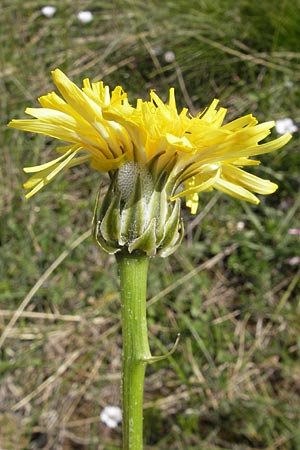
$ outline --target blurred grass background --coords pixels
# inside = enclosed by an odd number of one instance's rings
[[[28,202],[24,199],[22,166],[42,163],[52,158],[57,144],[54,140],[9,129],[5,125],[10,119],[24,117],[24,107],[37,105],[36,97],[53,90],[50,71],[58,66],[78,84],[86,77],[112,85],[121,84],[134,102],[136,97],[147,98],[149,89],[154,87],[165,100],[170,86],[175,86],[179,108],[187,105],[193,113],[201,110],[216,96],[228,110],[228,119],[251,112],[261,121],[290,117],[300,126],[300,1],[197,0],[193,1],[73,0],[51,1],[58,11],[50,20],[40,13],[45,3],[38,0],[2,0],[0,8],[1,193],[0,330],[2,334],[0,370],[0,450],[121,449],[121,427],[111,430],[98,420],[100,412],[107,404],[119,405],[121,343],[118,280],[114,259],[97,249],[88,236],[96,194],[100,183],[99,175],[84,167],[73,168]],[[149,277],[149,323],[151,346],[155,355],[170,347],[178,331],[182,336],[178,350],[172,358],[149,368],[145,394],[145,449],[196,450],[300,449],[300,345],[299,236],[289,233],[289,229],[299,229],[299,133],[287,146],[263,158],[263,165],[254,172],[278,183],[280,187],[274,195],[262,199],[259,206],[248,205],[216,193],[202,195],[200,215],[193,217],[183,208],[186,227],[186,241],[171,258],[153,261]],[[81,24],[76,15],[81,9],[93,12],[93,22]]]

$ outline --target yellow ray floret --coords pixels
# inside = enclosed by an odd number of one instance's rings
[[[219,108],[217,99],[195,117],[191,116],[186,108],[178,113],[176,105],[174,89],[170,89],[168,102],[164,103],[155,92],[151,90],[149,102],[138,99],[135,107],[129,103],[126,92],[119,85],[112,91],[102,82],[91,82],[87,79],[83,80],[83,89],[76,86],[61,70],[57,69],[52,72],[54,82],[60,94],[53,92],[39,98],[40,108],[27,108],[25,112],[33,118],[25,120],[12,120],[8,126],[23,130],[47,135],[65,142],[69,145],[57,149],[62,155],[50,162],[31,168],[24,168],[25,172],[33,174],[24,186],[30,190],[26,197],[31,197],[63,170],[87,162],[97,171],[113,173],[126,163],[131,161],[149,170],[156,188],[163,178],[171,184],[170,200],[185,196],[187,205],[194,214],[197,210],[199,193],[213,189],[217,189],[232,196],[255,203],[260,201],[254,194],[269,194],[277,190],[277,185],[246,172],[243,167],[260,164],[258,160],[249,158],[276,150],[288,142],[292,135],[286,134],[276,139],[261,143],[269,134],[275,122],[271,121],[260,124],[250,113],[225,124],[226,108]]]

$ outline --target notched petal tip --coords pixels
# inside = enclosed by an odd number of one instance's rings
[[[55,68],[55,69],[51,71],[51,74],[53,78],[55,78],[59,76],[61,76],[66,77],[66,76],[62,70],[58,68]]]

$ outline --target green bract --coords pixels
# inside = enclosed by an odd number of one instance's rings
[[[101,248],[110,254],[114,254],[126,247],[129,252],[138,251],[142,252],[149,256],[157,255],[165,257],[174,252],[180,244],[183,236],[184,229],[180,213],[181,202],[179,198],[172,202],[169,199],[170,195],[169,190],[170,184],[166,183],[161,186],[154,186],[150,172],[145,168],[133,162],[128,162],[113,175],[108,190],[100,204],[99,200],[95,208],[93,233],[96,241]]]

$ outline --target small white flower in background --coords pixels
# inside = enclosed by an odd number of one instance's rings
[[[91,22],[93,19],[93,15],[91,11],[80,11],[77,15],[78,20],[81,22],[86,24],[87,23]]]
[[[45,6],[41,8],[41,11],[44,16],[48,18],[52,18],[56,12],[56,7],[52,6],[48,5],[50,6]]]
[[[157,45],[152,47],[151,48],[151,53],[155,55],[156,56],[160,56],[162,54],[162,50],[161,46]]]
[[[292,266],[300,264],[300,256],[294,256],[288,260],[288,264]],[[300,236],[300,228],[291,228],[288,230],[288,234],[293,235],[295,235]]]
[[[282,135],[288,132],[291,133],[298,131],[298,127],[296,126],[291,118],[287,118],[283,119],[280,119],[275,122],[275,127],[278,134]]]
[[[120,407],[116,406],[106,406],[102,411],[100,414],[100,419],[107,427],[112,428],[116,428],[122,420],[122,413]]]
[[[286,80],[284,84],[286,88],[292,89],[291,88],[295,85],[294,84],[291,80]]]
[[[168,51],[164,54],[164,58],[167,63],[170,63],[175,61],[175,53],[172,51]]]
[[[241,221],[238,221],[236,225],[237,230],[239,231],[243,231],[245,228],[245,222]]]
[[[288,234],[293,235],[300,235],[300,229],[298,228],[292,228],[288,230]]]
[[[288,264],[292,266],[296,265],[300,265],[300,258],[299,256],[295,256],[293,257],[288,260]]]

